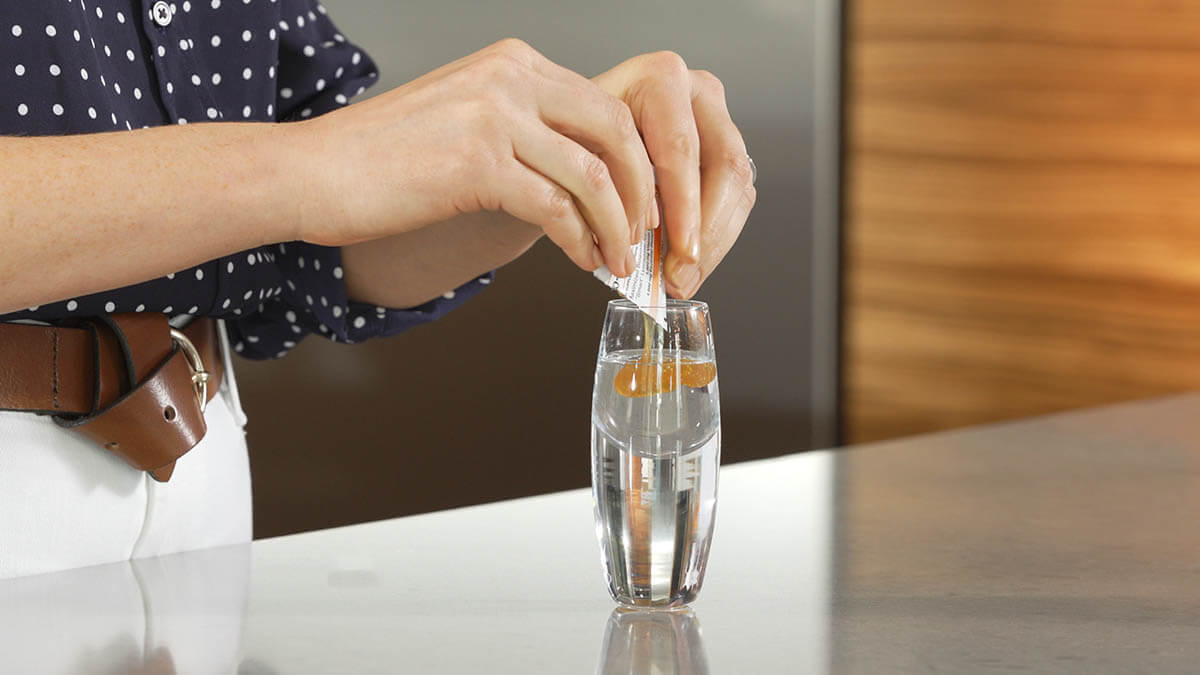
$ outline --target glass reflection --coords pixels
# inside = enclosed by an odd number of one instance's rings
[[[250,564],[248,544],[84,568],[62,572],[0,581],[0,652],[6,673],[177,675],[185,673],[237,673],[246,611]]]
[[[600,675],[632,675],[646,673],[692,675],[707,675],[709,671],[699,623],[691,609],[642,611],[619,608],[612,612],[607,622],[599,665],[596,672]]]

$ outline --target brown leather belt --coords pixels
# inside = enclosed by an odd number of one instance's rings
[[[202,409],[219,389],[224,372],[215,320],[199,317],[181,331],[172,331],[164,315],[139,313],[102,316],[72,321],[70,325],[52,326],[0,323],[0,410],[15,410],[51,415],[59,425],[81,434],[162,482],[169,480],[176,460],[199,442],[207,431]]]

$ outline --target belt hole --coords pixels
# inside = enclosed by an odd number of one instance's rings
[[[115,441],[111,441],[106,443],[105,443],[104,447],[110,451],[115,451],[119,450],[120,446],[119,442]]]
[[[164,419],[169,422],[174,420],[176,416],[176,411],[173,406],[167,405],[169,406],[164,407],[163,412]]]

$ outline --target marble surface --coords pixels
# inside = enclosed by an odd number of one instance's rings
[[[232,547],[0,582],[0,673],[785,673],[1027,670],[1037,672],[1190,672],[1200,664],[1200,395],[1188,395],[1032,420],[730,466],[722,472],[716,530],[706,584],[690,613],[615,613],[603,581],[588,492],[582,490],[273,539]]]

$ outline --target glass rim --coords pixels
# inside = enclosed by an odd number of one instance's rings
[[[699,310],[707,312],[709,308],[706,302],[695,300],[688,300],[668,298],[666,305],[646,305],[645,309],[663,309],[668,312],[680,312],[692,310]],[[608,306],[610,309],[633,310],[640,311],[643,309],[631,301],[626,298],[622,297],[608,301]]]

